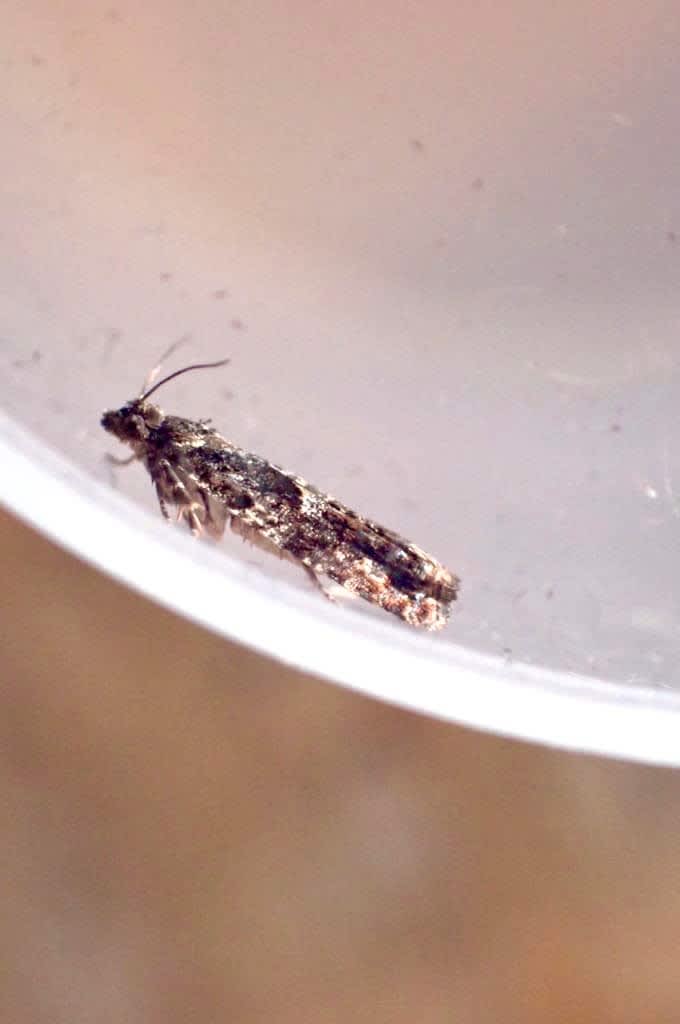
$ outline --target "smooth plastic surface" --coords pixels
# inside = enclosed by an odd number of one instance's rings
[[[111,8],[66,3],[58,22],[49,4],[9,5],[6,57],[0,71],[5,170],[0,188],[0,402],[7,415],[1,499],[63,542],[186,614],[323,675],[446,717],[570,746],[675,761],[657,736],[662,720],[675,736],[675,695],[680,682],[680,437],[677,429],[680,226],[674,156],[680,23],[663,4],[626,4],[597,12],[577,7],[555,12],[529,2],[501,10],[454,10],[448,4],[347,6],[301,5],[295,18],[272,2]],[[301,475],[431,551],[463,578],[461,603],[444,635],[419,638],[361,605],[337,611],[308,592],[304,577],[230,538],[222,547],[191,548],[156,521],[155,499],[141,467],[111,473],[102,456],[115,448],[99,427],[100,412],[131,397],[169,342],[188,339],[171,364],[231,356],[229,368],[180,378],[157,396],[166,411],[212,418],[225,435]],[[624,706],[653,717],[654,733],[645,738],[612,722]],[[71,460],[73,471],[60,471],[38,442],[33,452],[23,430]],[[24,486],[6,469],[19,436]],[[148,520],[120,501],[120,493],[147,506]]]

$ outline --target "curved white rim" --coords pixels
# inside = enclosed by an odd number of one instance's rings
[[[219,560],[179,531],[164,530],[140,508],[94,480],[0,413],[0,457],[5,485],[0,500],[10,509],[67,549],[158,602],[215,631],[305,671],[391,703],[493,733],[581,751],[666,765],[680,765],[680,696],[651,689],[617,685],[517,663],[512,664],[456,646],[433,643],[425,636],[412,635],[380,622],[362,621],[359,631],[351,613],[328,605],[279,581],[272,583],[238,563]]]

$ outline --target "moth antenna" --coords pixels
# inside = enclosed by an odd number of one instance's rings
[[[173,342],[164,352],[157,363],[149,372],[144,382],[140,391],[140,398],[149,390],[156,379],[162,366],[175,351],[189,340],[189,336],[185,335]]]
[[[177,370],[163,378],[149,389],[139,396],[138,401],[142,402],[149,398],[152,394],[169,381],[183,374],[194,370],[220,367],[228,364],[231,360],[227,358],[216,362],[193,364]]]

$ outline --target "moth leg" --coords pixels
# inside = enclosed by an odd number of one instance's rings
[[[320,590],[324,597],[332,603],[336,603],[336,598],[332,591],[323,584],[319,577],[311,567],[302,562],[300,564],[309,578],[318,590]]]
[[[169,520],[170,516],[167,507],[164,496],[161,492],[161,490],[159,482],[156,482],[156,489],[157,495],[159,502],[160,509],[164,519]]]
[[[187,488],[171,464],[166,460],[162,460],[158,467],[165,479],[157,481],[157,489],[162,511],[164,507],[164,497],[168,489],[171,491],[173,501],[178,505],[177,521],[185,520],[193,535],[198,537],[203,531],[203,525],[207,512],[205,499],[201,502],[191,500]],[[163,514],[167,516],[167,511]]]
[[[193,536],[197,537],[201,535],[203,531],[203,525],[197,513],[197,509],[203,508],[197,503],[192,503],[179,509],[178,516],[178,520],[184,518],[188,525]]]
[[[175,510],[174,519],[175,523],[180,524],[184,519],[191,530],[193,536],[199,536],[202,531],[202,526],[196,514],[194,506],[188,505],[178,505]]]
[[[167,520],[171,518],[167,506],[168,501],[178,506],[176,517],[177,521],[186,516],[186,511],[192,504],[185,486],[167,460],[160,460],[153,470],[152,474],[162,516]],[[193,519],[188,518],[189,523],[194,533]]]
[[[158,467],[160,474],[164,479],[159,482],[160,486],[165,488],[166,496],[168,490],[171,492],[173,501],[180,506],[186,506],[191,504],[186,486],[182,481],[172,466],[167,460],[164,459],[159,462]]]

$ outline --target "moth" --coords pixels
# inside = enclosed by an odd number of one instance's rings
[[[119,465],[142,460],[154,484],[163,516],[170,519],[169,506],[173,506],[177,521],[186,523],[194,535],[206,534],[219,539],[227,526],[249,541],[300,566],[329,599],[333,597],[322,581],[324,577],[415,627],[436,631],[446,624],[460,581],[434,558],[399,535],[354,512],[340,502],[261,457],[240,448],[220,435],[207,420],[192,420],[166,414],[148,399],[160,388],[183,373],[226,365],[230,360],[189,365],[153,383],[161,365],[150,374],[139,396],[115,410],[106,411],[101,418],[102,427],[133,450],[128,459],[110,458]]]

